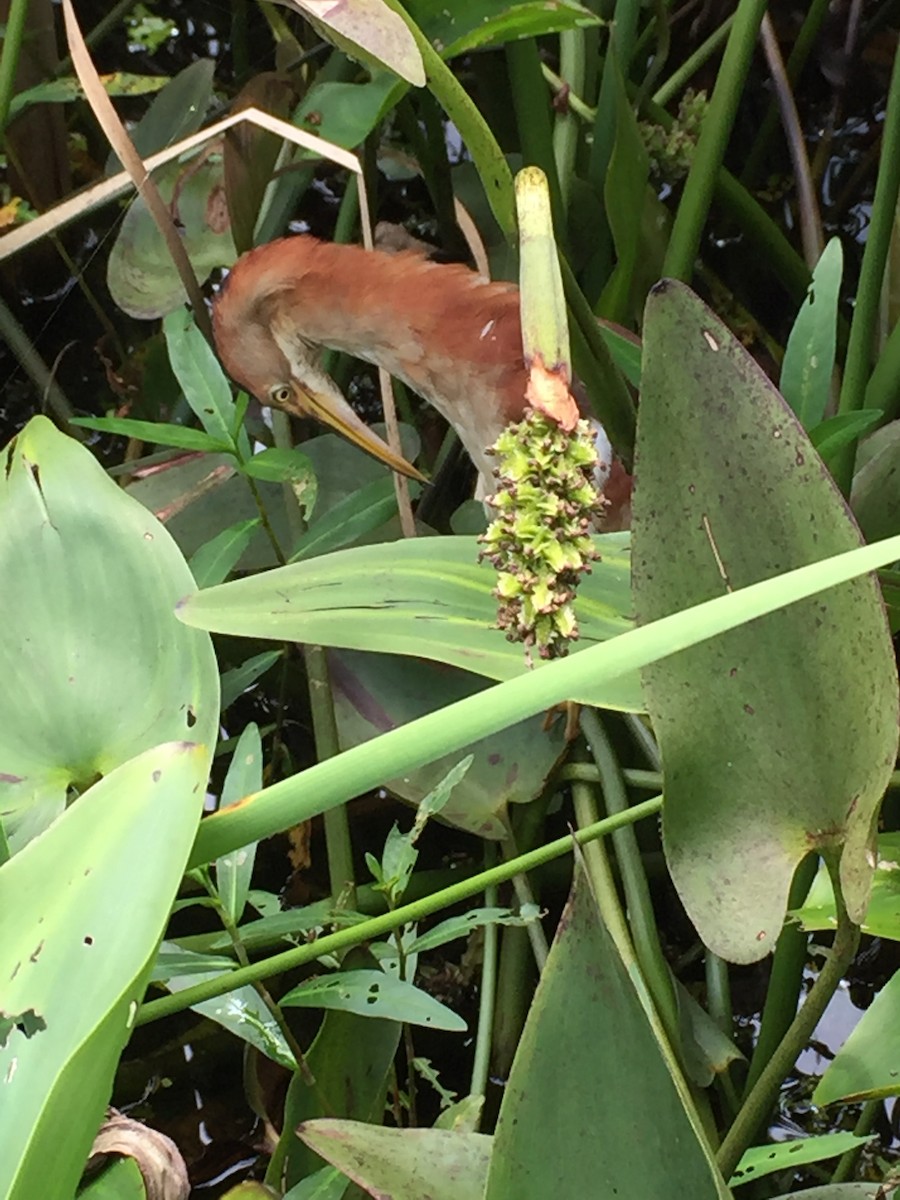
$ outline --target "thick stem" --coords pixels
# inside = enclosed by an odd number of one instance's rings
[[[766,0],[740,0],[703,127],[675,220],[664,265],[664,274],[687,282],[691,280],[718,173],[721,168],[766,5]]]
[[[731,1176],[741,1157],[752,1142],[776,1101],[780,1087],[794,1065],[799,1054],[811,1036],[855,955],[859,943],[860,929],[850,919],[843,900],[836,861],[828,863],[834,890],[837,914],[837,926],[833,944],[805,1002],[793,1020],[781,1042],[761,1072],[724,1140],[717,1156],[718,1165],[726,1180]]]

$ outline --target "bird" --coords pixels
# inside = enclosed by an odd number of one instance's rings
[[[342,351],[387,370],[438,410],[456,431],[480,475],[481,487],[490,490],[493,473],[489,450],[505,427],[523,417],[528,374],[523,354],[518,287],[513,283],[487,280],[464,265],[436,262],[411,249],[392,253],[323,241],[307,233],[273,240],[242,255],[229,272],[213,303],[213,332],[219,358],[227,373],[262,404],[297,414],[314,416],[398,472],[422,479],[418,471],[383,442],[355,413],[335,383],[316,363],[320,346]],[[600,456],[611,463],[611,448],[601,429]]]

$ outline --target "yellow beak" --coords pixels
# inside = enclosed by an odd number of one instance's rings
[[[316,390],[292,376],[291,385],[298,410],[301,414],[310,415],[332,428],[352,443],[400,474],[427,483],[426,478],[412,465],[394,451],[364,423],[338,391],[327,392]]]

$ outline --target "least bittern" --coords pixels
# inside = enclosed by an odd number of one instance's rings
[[[410,250],[389,254],[352,245],[325,243],[305,234],[268,243],[239,258],[214,305],[214,335],[226,371],[263,404],[318,418],[394,469],[415,476],[417,471],[390,449],[355,413],[332,380],[316,364],[316,351],[322,346],[340,350],[384,368],[433,405],[456,431],[490,491],[491,465],[486,452],[509,422],[523,417],[527,376],[523,357],[518,288],[511,283],[487,282],[463,265],[437,264]],[[605,436],[600,457],[611,458]]]

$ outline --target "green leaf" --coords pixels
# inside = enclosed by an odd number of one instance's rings
[[[165,445],[187,450],[211,453],[229,452],[231,446],[212,437],[202,430],[177,425],[124,418],[71,418],[71,424],[101,432],[107,432],[160,445]]]
[[[359,547],[232,582],[190,597],[180,609],[181,619],[219,632],[427,657],[497,679],[512,678],[527,671],[521,648],[513,647],[496,627],[495,574],[489,566],[478,564],[474,538],[416,538],[391,545]],[[602,557],[581,585],[575,607],[582,635],[575,652],[629,628],[627,535],[611,534],[596,539]],[[615,708],[640,709],[641,698],[634,678],[592,688],[573,699]]]
[[[35,86],[19,92],[12,98],[7,119],[11,121],[33,104],[68,103],[85,96],[80,82],[74,75],[57,79],[51,79]],[[131,74],[127,72],[116,72],[101,77],[104,88],[109,96],[136,96],[158,92],[169,84],[169,77]]]
[[[260,653],[246,660],[239,666],[224,673],[221,680],[222,696],[221,705],[223,712],[242,694],[252,686],[277,662],[282,658],[282,649]]]
[[[780,932],[794,867],[813,848],[841,850],[840,871],[845,898],[854,920],[864,914],[872,873],[868,859],[873,820],[892,768],[897,746],[898,703],[896,670],[877,584],[870,577],[797,605],[646,669],[645,693],[660,746],[665,776],[664,838],[670,870],[682,900],[706,945],[731,962],[753,962],[770,952]],[[635,605],[640,622],[648,622],[860,544],[856,525],[794,416],[756,364],[717,318],[683,285],[666,281],[651,294],[647,304],[633,527]],[[678,467],[672,470],[672,429],[678,429]]]
[[[280,1002],[283,1006],[324,1008],[352,1013],[361,1016],[402,1022],[455,1032],[465,1032],[466,1022],[421,989],[378,970],[352,970],[313,978],[288,992]]]
[[[146,1191],[140,1170],[135,1159],[127,1157],[123,1158],[110,1157],[108,1164],[100,1174],[90,1180],[77,1194],[77,1200],[146,1200]]]
[[[342,1200],[348,1185],[347,1177],[342,1172],[330,1167],[325,1167],[303,1179],[285,1194],[283,1200]]]
[[[279,1026],[254,987],[246,985],[209,1000],[192,1005],[192,1010],[211,1020],[276,1063],[290,1071],[296,1070],[296,1061]],[[222,973],[198,970],[193,974],[186,973],[171,977],[167,980],[170,991],[177,992]]]
[[[674,1179],[679,1191],[695,1200],[723,1200],[728,1194],[707,1150],[705,1136],[695,1123],[692,1102],[670,1072],[660,1044],[599,914],[581,865],[531,1006],[500,1108],[484,1200],[506,1200],[510,1197],[661,1197],[670,1195]],[[623,1047],[627,1047],[628,1070],[622,1070]],[[614,1079],[616,1087],[603,1087],[599,1081]],[[603,1005],[603,1021],[597,1019],[598,1003]],[[560,1064],[565,1070],[564,1086],[560,1086]]]
[[[0,478],[0,628],[0,668],[7,679],[20,681],[0,696],[0,815],[13,849],[21,847],[62,813],[69,799],[142,751],[166,741],[196,740],[212,748],[218,732],[218,677],[210,639],[189,635],[172,613],[179,598],[194,587],[191,575],[175,543],[155,518],[120,490],[86,449],[57,431],[46,418],[36,417],[25,427],[4,455],[6,470]]]
[[[142,198],[137,196],[125,211],[107,262],[107,283],[112,299],[124,311],[137,319],[152,320],[182,308],[186,295],[179,276],[159,230]],[[201,161],[196,158],[189,163],[174,161],[156,171],[154,177],[162,196],[176,214],[180,225],[180,236],[199,282],[203,284],[215,267],[232,265],[237,256],[225,208],[221,157],[210,156]]]
[[[835,355],[837,321],[843,261],[840,239],[834,237],[828,242],[814,270],[805,301],[798,314],[787,343],[779,385],[782,394],[804,427],[809,430],[821,423],[830,397]]]
[[[192,62],[170,80],[150,105],[147,111],[129,134],[140,155],[145,158],[181,140],[200,128],[213,97],[215,62],[211,57]],[[111,153],[106,172],[112,174],[122,169],[115,155]]]
[[[900,941],[900,833],[887,833],[878,836],[876,863],[871,892],[867,909],[860,923],[863,932],[875,936]],[[798,920],[806,931],[834,930],[836,926],[836,911],[832,885],[826,868],[822,865],[818,871],[803,905],[792,911],[791,916]]]
[[[262,750],[258,726],[252,722],[244,728],[234,752],[225,780],[220,801],[221,809],[239,802],[245,797],[262,789]],[[219,857],[216,864],[216,885],[219,897],[232,922],[236,925],[240,920],[246,904],[256,853],[256,842]]]
[[[4,980],[0,1045],[0,1077],[3,1081],[3,1153],[0,1157],[0,1194],[9,1200],[72,1196],[110,1096],[115,1070],[143,992],[154,950],[165,926],[200,816],[209,760],[207,748],[180,742],[157,746],[116,768],[69,807],[54,825],[0,868],[0,974]]]
[[[533,912],[526,914],[519,914],[504,908],[479,908],[460,915],[449,918],[415,939],[408,948],[408,953],[415,954],[439,947],[459,938],[467,937],[475,929],[490,925],[501,925],[524,926],[536,920],[540,916],[536,906],[532,905]]]
[[[487,1135],[436,1129],[397,1130],[343,1120],[321,1119],[301,1123],[298,1132],[305,1143],[373,1195],[388,1197],[427,1197],[431,1200],[481,1200],[488,1168],[492,1139]]]
[[[223,445],[232,445],[232,429],[234,425],[235,409],[231,388],[214,352],[194,322],[193,316],[187,308],[180,306],[165,317],[163,325],[171,366],[188,403],[208,434]]]
[[[631,294],[641,247],[643,214],[648,195],[649,159],[633,108],[626,91],[617,59],[611,55],[610,62],[616,93],[616,136],[604,183],[604,201],[616,252],[616,265],[604,288],[597,307],[602,316],[619,321],[631,319]]]
[[[744,1153],[729,1183],[732,1188],[779,1171],[792,1171],[803,1165],[836,1157],[865,1145],[876,1136],[858,1137],[849,1132],[837,1132],[828,1134],[808,1137],[754,1147]]]
[[[230,526],[197,550],[191,558],[189,565],[198,587],[203,588],[214,586],[225,580],[237,564],[261,523],[260,518],[251,518]]]
[[[842,1101],[869,1100],[900,1095],[900,971],[879,991],[870,1007],[864,1012],[820,1080],[813,1095],[813,1102],[820,1106]]]
[[[851,492],[851,507],[867,541],[882,540],[900,531],[900,421],[894,421],[879,429],[863,443]]]
[[[300,1141],[295,1132],[300,1122],[325,1115],[377,1123],[382,1120],[386,1099],[388,1074],[392,1067],[400,1039],[401,1027],[397,1022],[360,1017],[350,1012],[332,1010],[327,1012],[306,1058],[313,1085],[298,1071],[291,1080],[286,1101],[282,1137],[268,1172],[269,1181],[278,1180],[280,1186],[289,1188],[322,1167],[322,1159]],[[373,963],[372,956],[362,949],[355,949],[343,961],[345,969]]]
[[[883,418],[883,413],[879,410],[862,410],[838,414],[815,425],[809,432],[810,441],[819,453],[826,465],[830,465],[842,449],[878,425]]]
[[[269,448],[255,454],[241,465],[243,472],[255,478],[270,482],[281,483],[314,474],[310,459],[298,448]]]
[[[441,54],[448,59],[473,50],[490,46],[501,46],[512,40],[586,28],[598,24],[598,17],[587,8],[566,0],[549,5],[543,0],[527,0],[511,3],[507,0],[457,0],[450,6],[440,0],[408,0],[407,9]]]
[[[394,517],[397,511],[397,502],[393,477],[385,477],[363,487],[338,502],[326,514],[314,521],[310,529],[296,541],[290,561],[296,562],[319,556],[352,544]],[[410,490],[413,499],[418,493],[418,486],[412,483]]]

